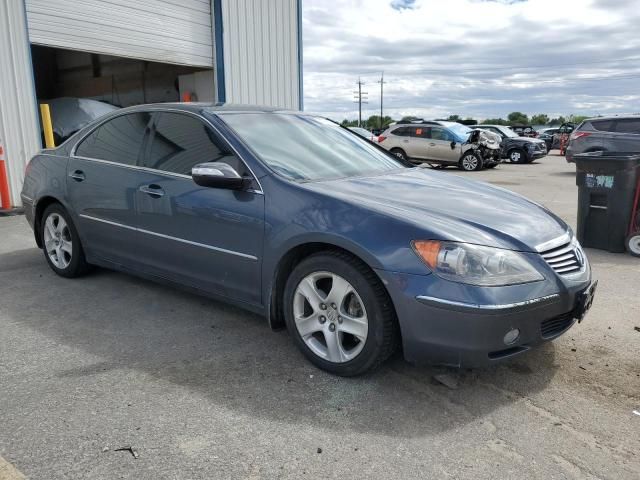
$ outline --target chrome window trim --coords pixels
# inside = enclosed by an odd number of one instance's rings
[[[197,113],[175,108],[158,107],[154,108],[153,107],[143,109],[116,113],[111,115],[98,123],[80,137],[73,146],[69,154],[69,158],[74,158],[86,160],[102,162],[112,165],[116,165],[137,170],[168,175],[176,177],[192,179],[191,176],[172,172],[135,165],[129,165],[112,161],[75,155],[79,144],[98,128],[107,122],[123,115],[139,113],[156,113],[169,112],[189,115],[198,119],[214,130],[217,135],[226,142],[235,154],[249,171],[258,185],[259,189],[247,189],[246,192],[264,195],[264,191],[260,182],[257,176],[242,156],[232,144],[222,134],[219,129],[203,116]]]
[[[193,241],[167,235],[131,226],[84,214],[80,214],[79,217],[95,221],[147,234],[183,243],[208,249],[215,251],[249,259],[253,261],[257,261],[258,257],[248,254],[243,253]]]
[[[417,300],[423,303],[444,305],[444,306],[461,308],[465,310],[470,310],[488,312],[498,312],[507,311],[535,305],[542,303],[550,303],[560,297],[560,294],[552,294],[519,302],[504,304],[480,304],[456,301],[423,295],[416,296]]]

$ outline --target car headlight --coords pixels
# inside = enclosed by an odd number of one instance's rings
[[[428,241],[413,241],[412,246],[417,255],[440,277],[451,281],[480,286],[500,286],[527,283],[545,279],[520,253],[509,250],[471,244],[454,242]]]

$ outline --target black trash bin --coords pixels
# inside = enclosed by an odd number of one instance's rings
[[[577,238],[583,246],[607,250],[611,252],[624,252],[626,235],[629,224],[635,191],[640,172],[640,153],[620,152],[593,152],[574,155],[577,170],[576,183],[579,188],[577,226]]]

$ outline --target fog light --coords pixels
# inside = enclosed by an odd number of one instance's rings
[[[506,345],[509,345],[514,343],[519,337],[520,333],[519,329],[515,328],[506,333],[503,340]]]

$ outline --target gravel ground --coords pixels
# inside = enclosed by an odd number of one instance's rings
[[[336,378],[311,367],[295,349],[286,332],[272,333],[262,318],[208,299],[118,273],[100,270],[80,280],[57,278],[48,268],[23,216],[0,218],[0,479],[10,463],[31,479],[93,478],[174,479],[197,478],[375,478],[546,479],[640,479],[640,417],[632,412],[640,409],[640,328],[640,259],[592,250],[587,251],[600,284],[594,306],[586,320],[559,339],[512,362],[482,370],[444,371],[458,380],[454,390],[432,380],[442,369],[415,367],[396,357],[375,373],[355,379]],[[577,194],[573,167],[559,157],[550,156],[530,165],[506,165],[479,173],[449,172],[485,180],[523,194],[547,206],[574,225]]]

